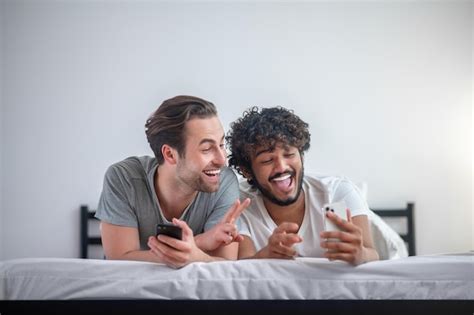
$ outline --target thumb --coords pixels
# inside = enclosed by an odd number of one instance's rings
[[[180,227],[182,230],[182,240],[184,241],[188,241],[188,240],[193,238],[193,232],[187,224],[186,222],[175,218],[173,218],[172,223]]]

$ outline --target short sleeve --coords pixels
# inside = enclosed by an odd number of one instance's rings
[[[233,204],[239,197],[239,190],[237,178],[231,169],[226,168],[222,171],[224,172],[217,195],[217,199],[213,210],[209,216],[206,222],[204,227],[204,231],[211,229],[215,225],[220,222],[230,208]],[[236,221],[236,224],[240,232],[241,226],[241,220],[239,217]]]
[[[352,182],[347,179],[341,179],[336,186],[334,190],[332,198],[332,202],[344,201],[348,209],[350,209],[352,217],[360,215],[368,215],[369,211],[367,203],[365,199],[362,195],[360,191]]]
[[[117,163],[108,168],[104,177],[103,189],[100,198],[96,214],[96,218],[111,224],[130,227],[138,227],[137,217],[132,208],[130,202],[133,198],[133,188],[124,171]]]
[[[248,221],[249,219],[247,216],[243,215],[239,218],[240,222],[239,229],[239,234],[248,236],[248,237],[252,238],[252,235],[250,231],[250,222]]]

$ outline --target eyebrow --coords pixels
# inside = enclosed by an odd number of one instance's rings
[[[271,147],[268,147],[270,148],[259,150],[261,151],[256,151],[255,156],[256,157],[257,157],[262,154],[266,153],[270,153],[274,151],[275,151],[275,146]],[[290,151],[291,149],[291,147],[290,146],[285,144],[285,145],[282,146],[284,151]]]
[[[205,143],[209,143],[213,144],[217,142],[213,139],[209,138],[206,138],[202,139],[199,143],[199,145],[201,145]],[[224,136],[222,136],[221,141],[222,142],[224,140]]]
[[[265,149],[258,151],[255,153],[255,157],[257,157],[262,154],[266,153],[270,153],[275,150],[273,149],[275,148],[269,148]]]

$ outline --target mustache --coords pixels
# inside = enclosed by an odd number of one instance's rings
[[[274,179],[288,174],[293,177],[296,173],[295,171],[287,171],[283,172],[277,173],[270,177],[269,176],[269,181],[270,181]]]

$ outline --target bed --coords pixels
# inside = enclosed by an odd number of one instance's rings
[[[421,256],[373,262],[354,267],[343,262],[333,262],[320,258],[298,258],[292,261],[284,260],[250,260],[203,263],[194,263],[180,269],[173,269],[161,264],[127,261],[113,261],[90,259],[44,258],[17,259],[0,262],[0,314],[9,314],[17,312],[40,311],[62,313],[80,309],[91,311],[107,310],[116,313],[142,309],[179,310],[197,312],[235,314],[256,310],[263,314],[268,312],[285,313],[314,313],[314,308],[354,312],[354,305],[366,314],[367,308],[382,308],[385,314],[391,310],[398,312],[415,307],[422,307],[425,314],[430,308],[434,312],[457,309],[463,313],[472,314],[474,310],[474,252],[454,254]]]

